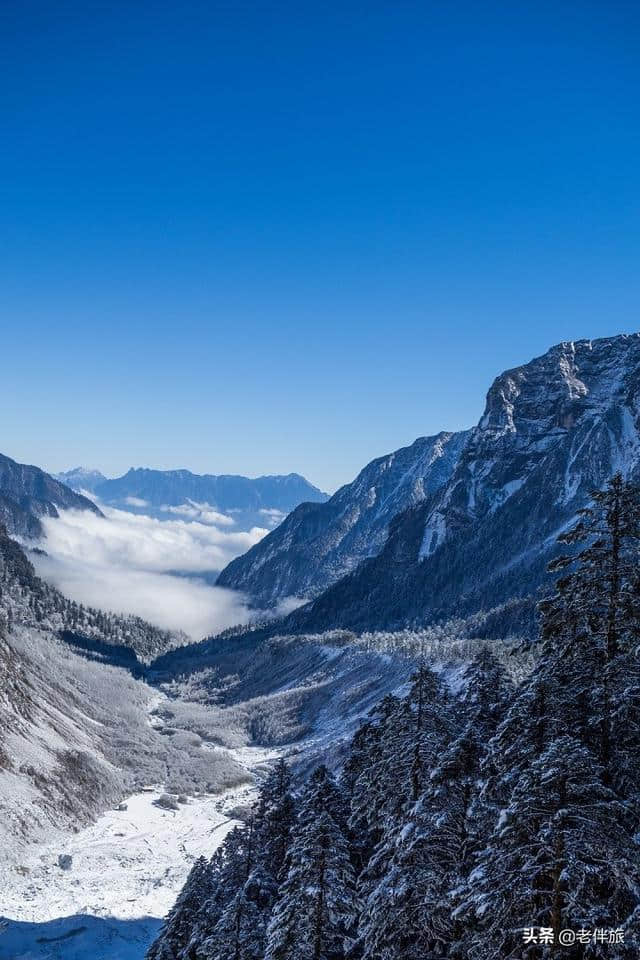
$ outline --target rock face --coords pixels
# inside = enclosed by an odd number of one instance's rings
[[[288,516],[279,527],[241,557],[231,562],[218,578],[219,585],[247,591],[260,604],[273,604],[288,596],[312,598],[353,570],[364,560],[380,552],[388,536],[390,521],[399,513],[431,496],[448,481],[469,436],[468,432],[440,434],[416,440],[412,445],[375,460],[365,467],[354,481],[338,490],[325,504],[302,504]]]
[[[484,414],[474,432],[447,487],[428,514],[420,553],[421,559],[434,553],[458,524],[474,524],[497,513],[508,501],[535,509],[535,520],[528,524],[534,534],[542,526],[547,527],[545,512],[564,516],[582,504],[588,493],[617,471],[634,472],[638,465],[638,392],[640,380],[640,335],[634,335],[600,340],[558,344],[543,356],[499,376],[489,390]]]
[[[484,414],[468,438],[450,476],[433,495],[395,517],[383,549],[306,606],[290,615],[280,629],[317,630],[337,626],[359,629],[438,620],[503,606],[499,630],[531,626],[534,594],[545,578],[546,564],[555,551],[555,537],[587,501],[590,490],[602,487],[616,470],[632,478],[640,475],[640,334],[591,341],[586,340],[559,344],[537,359],[500,375],[489,390]],[[248,577],[244,589],[252,589]]]
[[[93,502],[78,494],[37,467],[18,463],[8,457],[0,455],[0,522],[4,524],[9,532],[22,536],[34,538],[40,536],[42,531],[39,518],[43,516],[58,516],[58,508],[88,510],[100,515],[99,510]]]

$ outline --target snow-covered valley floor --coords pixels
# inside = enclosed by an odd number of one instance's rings
[[[180,889],[194,860],[200,855],[211,856],[235,822],[232,815],[236,807],[248,805],[254,797],[254,786],[245,784],[216,795],[193,797],[175,811],[156,806],[161,789],[134,794],[126,800],[127,810],[109,810],[96,823],[66,838],[34,849],[20,866],[4,872],[0,886],[0,915],[9,921],[0,932],[0,960],[140,960]],[[253,747],[229,751],[234,759],[250,770],[273,758],[275,753]],[[59,855],[71,855],[71,869],[63,870],[57,863]]]

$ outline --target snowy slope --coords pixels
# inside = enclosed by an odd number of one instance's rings
[[[452,433],[443,432],[435,436],[420,438],[409,446],[374,460],[363,469],[353,482],[342,487],[325,503],[304,503],[295,510],[271,533],[242,556],[232,561],[218,577],[219,585],[245,591],[261,604],[273,604],[287,597],[313,597],[358,566],[361,561],[378,553],[383,546],[389,531],[389,524],[396,515],[429,497],[448,481],[468,437],[468,432]]]
[[[634,479],[640,475],[640,333],[603,339],[561,343],[533,361],[499,375],[488,392],[485,411],[469,438],[449,478],[432,497],[408,509],[392,522],[389,538],[382,551],[309,604],[292,614],[280,628],[284,631],[319,631],[338,627],[362,630],[430,622],[507,605],[497,636],[513,630],[533,631],[533,597],[546,576],[546,566],[554,551],[555,538],[586,503],[592,490],[601,488],[617,470]],[[526,601],[529,605],[528,623],[520,614]]]
[[[10,920],[0,938],[0,960],[45,960],[60,957],[76,960],[140,960],[184,882],[194,860],[200,855],[211,856],[235,823],[232,815],[237,807],[249,805],[254,798],[254,785],[243,785],[215,795],[198,796],[180,804],[177,811],[165,810],[155,804],[163,789],[139,792],[126,799],[126,810],[112,809],[101,816],[96,823],[70,836],[31,850],[20,865],[3,870],[0,876],[0,915]],[[274,757],[273,751],[245,748],[230,753],[247,771]],[[71,868],[65,871],[58,866],[59,854],[72,856]]]

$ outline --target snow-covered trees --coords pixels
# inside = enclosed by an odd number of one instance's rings
[[[519,955],[515,952],[522,946],[524,928],[549,929],[551,942],[557,944],[562,929],[618,928],[631,916],[636,905],[640,878],[637,847],[633,840],[634,820],[628,807],[603,783],[603,771],[592,754],[574,738],[562,736],[555,741],[525,770],[513,790],[508,806],[500,815],[471,875],[468,882],[469,903],[479,927],[479,936],[471,939],[468,956],[490,960]],[[603,955],[617,957],[638,955],[627,944],[628,953],[612,951]]]
[[[255,817],[256,843],[259,854],[259,861],[275,882],[281,881],[292,832],[296,818],[296,805],[292,792],[292,779],[291,772],[284,760],[280,759],[270,773],[261,789]]]
[[[265,948],[266,925],[275,893],[275,885],[272,877],[261,866],[255,866],[250,872],[247,878],[223,910],[211,936],[205,941],[196,956],[202,960],[262,960]]]
[[[478,934],[469,938],[469,957],[501,957],[515,955],[521,927],[545,928],[556,945],[562,928],[631,927],[637,910],[640,873],[639,849],[634,837],[638,828],[638,769],[640,762],[637,707],[640,702],[636,648],[640,633],[636,605],[640,503],[636,489],[617,475],[560,540],[580,549],[555,561],[550,569],[563,571],[554,593],[541,604],[543,646],[538,671],[520,690],[490,742],[483,770],[486,779],[477,806],[491,833],[468,878],[465,897],[457,913],[471,930],[477,925]],[[638,944],[609,949],[607,956],[633,956]],[[546,956],[539,945],[526,956]]]
[[[572,552],[557,558],[550,566],[551,572],[560,571],[564,574],[556,583],[556,597],[543,604],[544,618],[543,635],[567,636],[568,626],[579,634],[586,631],[600,651],[603,661],[611,661],[618,653],[621,646],[636,643],[640,611],[638,603],[638,552],[640,545],[640,489],[617,473],[604,490],[592,493],[592,503],[580,512],[574,525],[559,537],[559,542],[572,547]]]
[[[210,893],[211,867],[204,857],[200,857],[195,862],[176,902],[166,919],[159,937],[148,951],[145,960],[180,960],[191,939],[193,927],[197,913]]]
[[[296,820],[296,802],[291,791],[291,773],[286,763],[280,760],[261,784],[255,809],[248,822],[231,830],[210,861],[197,860],[180,896],[165,922],[158,939],[148,953],[148,960],[263,960],[266,947],[266,931],[283,873],[290,844],[290,836]]]
[[[280,762],[264,782],[251,824],[230,833],[216,863],[207,865],[208,900],[193,912],[198,872],[189,881],[165,926],[166,953],[151,953],[152,960],[516,960],[544,960],[552,956],[629,960],[640,953],[640,562],[640,494],[618,475],[560,539],[571,551],[553,563],[552,572],[561,573],[553,591],[541,604],[541,638],[534,670],[514,688],[500,661],[478,646],[461,679],[459,666],[439,677],[422,660],[405,695],[384,697],[356,732],[337,782],[323,765],[294,790],[288,766]],[[585,939],[590,931],[616,930],[616,941]],[[575,931],[575,943],[561,946],[561,931]]]
[[[638,657],[640,636],[640,488],[616,474],[604,490],[593,494],[592,504],[581,512],[576,523],[558,539],[572,547],[574,552],[557,558],[550,566],[551,571],[562,571],[554,593],[542,602],[543,671],[548,677],[562,678],[564,687],[571,689],[571,698],[564,696],[564,720],[584,744],[594,752],[603,767],[605,780],[638,805],[640,797],[640,771],[638,761],[640,742],[640,665]]]
[[[417,716],[422,716],[423,734],[432,747],[425,757],[430,765],[422,772],[423,786],[394,825],[388,825],[383,837],[361,877],[361,886],[368,892],[360,919],[360,937],[365,957],[393,960],[415,960],[440,954],[458,941],[460,924],[454,917],[458,894],[482,840],[482,823],[475,815],[479,773],[486,742],[495,729],[509,687],[504,672],[488,652],[483,651],[475,659],[468,671],[464,692],[456,706],[459,717],[458,726],[448,715],[439,685],[432,683],[428,709],[422,712],[418,698]],[[417,679],[409,699],[416,703]],[[372,874],[377,882],[371,883]]]
[[[199,935],[202,944],[196,954],[198,960],[262,960],[266,947],[266,929],[284,868],[295,818],[295,802],[291,793],[291,773],[285,762],[281,759],[262,784],[254,816],[243,830],[235,831],[237,846],[234,850],[227,852],[220,879],[220,896],[203,919],[210,931],[207,937],[202,929]]]
[[[343,960],[352,942],[357,920],[355,877],[344,827],[345,812],[342,794],[330,777],[326,768],[322,767],[315,772],[302,798],[295,836],[286,861],[287,872],[270,922],[265,960]]]

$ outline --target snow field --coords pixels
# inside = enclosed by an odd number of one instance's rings
[[[163,809],[155,804],[164,791],[159,786],[135,794],[126,799],[127,810],[108,810],[94,824],[72,835],[35,848],[22,864],[6,869],[0,885],[0,915],[8,919],[6,930],[0,929],[0,960],[77,960],[141,960],[159,925],[159,920],[168,912],[184,882],[194,860],[200,855],[211,856],[237,822],[230,814],[238,808],[249,805],[255,797],[255,786],[247,784],[217,794],[191,797],[174,811]],[[250,747],[229,752],[248,770],[274,758],[274,752]],[[58,864],[59,854],[72,856],[71,870],[62,870]]]

